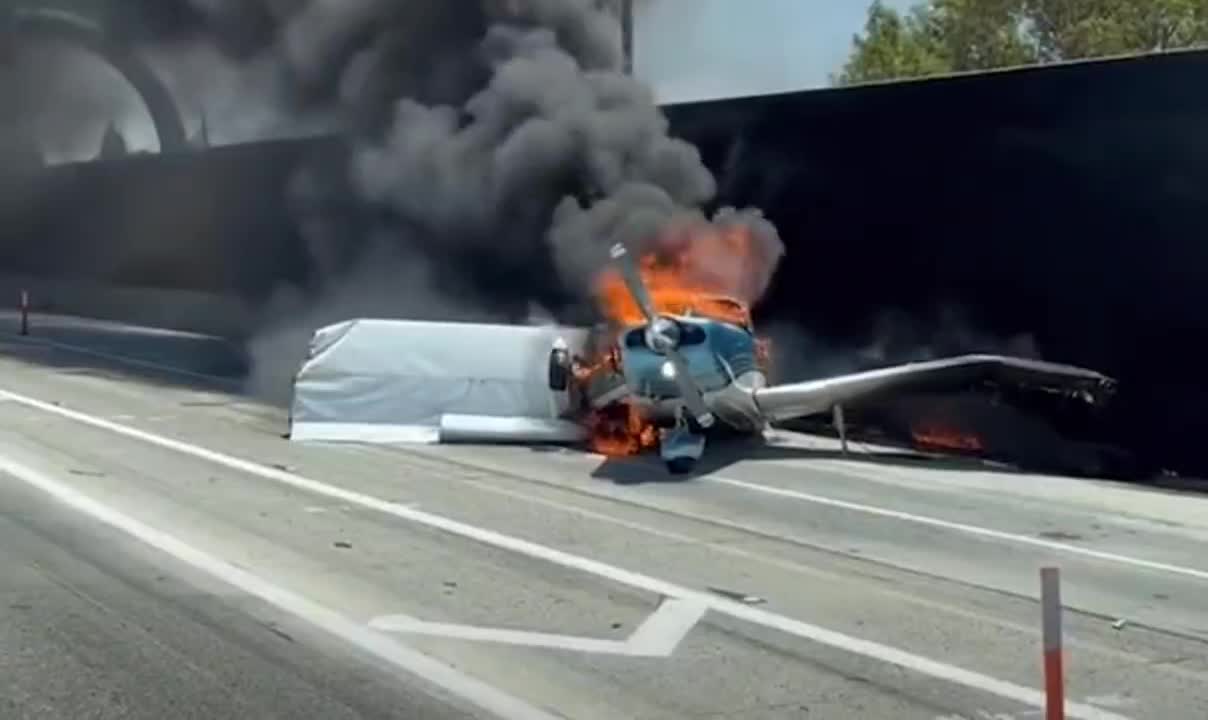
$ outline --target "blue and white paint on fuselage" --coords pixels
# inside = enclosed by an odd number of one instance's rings
[[[767,380],[757,363],[755,337],[742,327],[709,319],[682,316],[674,318],[681,330],[681,341],[678,348],[695,382],[701,389],[707,406],[721,421],[738,430],[752,432],[762,429],[763,422],[754,403],[752,391],[766,386]],[[620,339],[622,371],[634,401],[654,419],[667,420],[674,418],[682,402],[673,367],[666,357],[649,349],[643,338],[644,325],[623,332]]]

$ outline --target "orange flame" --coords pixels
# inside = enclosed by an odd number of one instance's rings
[[[751,327],[750,304],[757,299],[776,260],[763,254],[750,229],[740,225],[723,226],[701,223],[691,223],[671,227],[657,238],[653,250],[638,258],[637,265],[656,312],[680,315],[694,315]],[[621,402],[591,414],[587,421],[593,451],[609,456],[636,455],[657,445],[657,429],[630,402]],[[643,323],[645,319],[619,271],[611,265],[598,274],[593,287],[601,312],[614,326],[621,327]],[[757,355],[763,365],[769,356],[769,345],[764,339],[757,342]],[[588,366],[587,374],[608,369],[609,359],[603,358]]]
[[[593,412],[589,420],[590,439],[589,444],[592,451],[610,457],[633,456],[656,446],[658,440],[657,429],[643,417],[637,408],[629,402],[622,402]]]
[[[760,279],[767,271],[774,259],[762,257],[749,229],[738,225],[725,227],[702,224],[694,224],[674,228],[660,236],[654,250],[638,259],[638,268],[657,312],[672,314],[694,314],[728,322],[750,326],[750,303],[757,299]],[[602,311],[609,320],[622,325],[638,324],[645,321],[641,311],[628,289],[620,272],[613,266],[598,274],[595,285],[595,293]]]
[[[950,451],[962,453],[979,453],[984,451],[984,445],[980,437],[974,434],[948,426],[934,423],[924,423],[911,428],[912,438],[917,446],[922,449],[942,451]]]

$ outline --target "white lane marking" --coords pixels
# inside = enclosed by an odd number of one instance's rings
[[[191,546],[173,536],[142,523],[38,471],[6,458],[0,457],[0,471],[44,492],[73,509],[124,533],[251,596],[256,597],[371,654],[397,668],[427,681],[501,718],[512,720],[555,720],[555,717],[497,689],[343,616],[338,613]]]
[[[1044,694],[1039,691],[878,643],[846,635],[801,621],[584,557],[335,486],[195,445],[141,430],[1,389],[0,395],[20,404],[242,472],[344,502],[358,505],[483,544],[609,580],[616,583],[667,597],[694,601],[717,613],[854,654],[870,658],[940,680],[1035,707],[1044,707]],[[1124,717],[1086,704],[1068,702],[1066,715],[1077,720],[1129,720]]]
[[[1137,699],[1117,693],[1095,696],[1088,696],[1085,701],[1106,707],[1112,707],[1121,708],[1137,706]]]
[[[566,650],[585,653],[654,658],[667,658],[673,654],[681,642],[707,613],[707,608],[692,601],[670,598],[664,602],[625,640],[608,640],[588,637],[424,621],[404,615],[383,616],[372,620],[369,626],[379,630],[474,641]]]
[[[700,479],[710,482],[754,492],[906,522],[987,538],[1051,550],[1105,561],[1194,578],[1200,580],[1208,580],[1208,571],[1133,557],[1079,546],[920,515],[821,496],[783,488],[718,476],[708,476]]]
[[[1030,712],[1017,715],[1005,713],[1001,713],[985,710],[977,710],[973,716],[957,715],[946,715],[938,717],[934,720],[1021,720],[1025,717],[1034,716],[1040,712]]]
[[[331,512],[350,512],[354,510],[352,506],[345,504],[338,504],[340,505],[322,506],[308,506],[304,508],[304,512],[311,514],[323,514]]]

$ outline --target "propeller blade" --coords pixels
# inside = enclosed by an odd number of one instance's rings
[[[656,312],[651,298],[638,269],[627,249],[623,244],[617,243],[611,248],[610,255],[619,268],[626,285],[647,321],[652,322],[656,319]]]
[[[704,401],[702,392],[691,376],[689,367],[685,359],[675,348],[675,342],[668,342],[666,347],[651,348],[665,356],[675,369],[675,379],[688,411],[701,427],[710,427],[715,419]],[[624,244],[618,243],[611,248],[610,255],[620,271],[628,289],[652,328],[659,319],[648,291],[637,267]]]
[[[689,367],[683,356],[676,350],[667,351],[666,356],[675,369],[675,380],[679,388],[686,407],[689,412],[701,427],[708,428],[713,424],[714,418],[704,400],[702,392],[691,376]]]

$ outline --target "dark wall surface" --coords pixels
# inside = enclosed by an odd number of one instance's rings
[[[999,334],[1032,333],[1045,358],[1091,366],[1119,377],[1122,386],[1111,417],[1113,435],[1171,465],[1208,470],[1208,455],[1199,439],[1208,433],[1208,67],[1208,53],[1181,54],[901,84],[669,108],[674,127],[703,146],[712,166],[725,169],[727,200],[761,205],[780,227],[790,247],[764,314],[794,321],[832,339],[858,340],[887,307],[926,313],[934,306],[954,302],[968,313],[974,328]]]
[[[323,142],[284,141],[213,149],[202,153],[165,156],[145,155],[0,176],[0,268],[7,272],[86,277],[121,284],[262,295],[276,282],[296,281],[305,274],[305,262],[286,201],[286,186],[298,163],[323,149]]]
[[[1208,53],[1180,54],[898,84],[676,106],[666,109],[677,133],[697,143],[721,180],[723,201],[761,206],[780,229],[789,250],[771,295],[761,309],[762,320],[792,323],[831,343],[861,343],[889,309],[927,316],[938,306],[959,306],[977,331],[1003,336],[1029,332],[1045,358],[1087,365],[1117,376],[1121,382],[1111,432],[1169,466],[1208,473],[1206,402],[1208,398],[1208,211],[1208,86]],[[0,181],[0,270],[85,276],[125,283],[212,290],[260,298],[278,281],[304,282],[309,269],[285,201],[285,184],[299,161],[330,149],[326,140],[237,147],[169,158],[150,157],[9,176]]]

